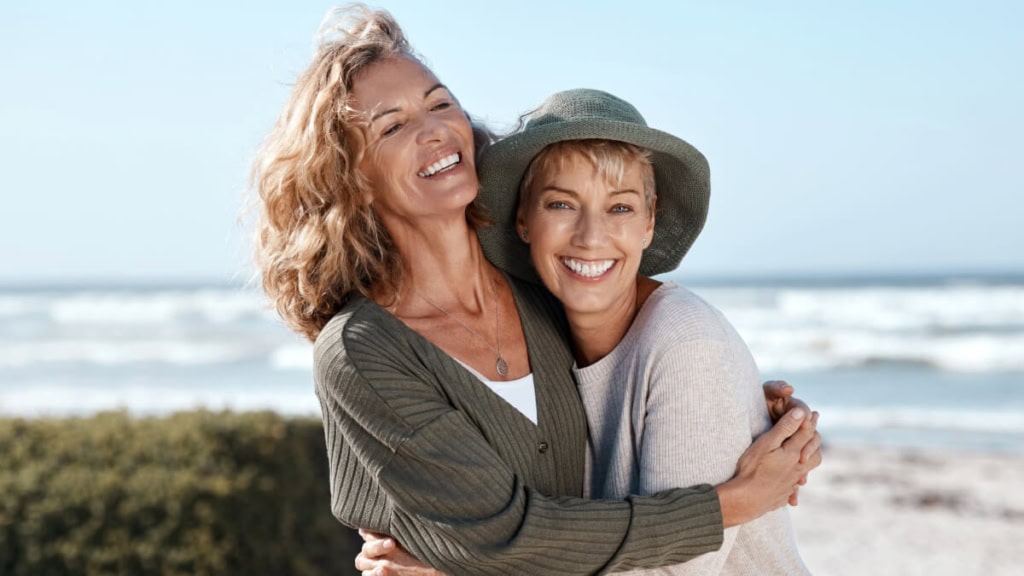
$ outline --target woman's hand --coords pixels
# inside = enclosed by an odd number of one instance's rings
[[[444,574],[424,564],[406,551],[394,539],[384,535],[360,529],[359,533],[364,541],[361,552],[355,559],[355,566],[363,576],[444,576]]]
[[[771,429],[760,436],[741,456],[738,462],[736,475],[728,481],[716,487],[720,500],[724,527],[728,528],[754,519],[789,502],[795,502],[795,493],[800,484],[806,481],[806,474],[821,463],[820,437],[815,429],[818,415],[809,413],[803,409],[793,409]],[[803,451],[809,454],[806,459],[802,458]]]
[[[793,396],[794,388],[785,381],[781,380],[770,380],[763,383],[763,389],[767,408],[773,424],[777,423],[781,417],[791,410],[797,408],[801,408],[807,413],[811,412],[806,403],[799,399]]]
[[[785,414],[795,409],[801,409],[806,414],[817,415],[817,411],[813,413],[805,402],[793,396],[794,388],[785,381],[781,380],[771,380],[763,383],[763,388],[768,411],[774,426]],[[801,462],[805,461],[812,456],[808,449],[801,453]],[[817,417],[810,422],[816,427]],[[806,484],[806,476],[801,483]]]

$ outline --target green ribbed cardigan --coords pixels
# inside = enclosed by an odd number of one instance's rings
[[[373,302],[357,296],[324,327],[315,344],[315,389],[321,405],[329,460],[333,514],[343,523],[392,535],[421,560],[449,574],[588,574],[679,563],[720,547],[723,535],[719,503],[713,487],[706,485],[621,500],[585,500],[582,496],[586,443],[586,420],[571,374],[572,360],[561,306],[542,288],[510,278],[526,340],[536,389],[538,424],[534,424],[450,357]]]

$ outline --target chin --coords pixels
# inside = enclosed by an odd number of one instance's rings
[[[558,299],[563,302],[563,306],[567,312],[576,313],[584,313],[589,314],[603,312],[608,310],[612,307],[613,299],[608,297],[601,297],[590,294],[585,294],[573,293],[573,291],[567,291],[561,295],[555,294]]]

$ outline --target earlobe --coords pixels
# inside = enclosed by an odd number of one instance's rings
[[[529,237],[521,211],[517,215],[516,224],[515,226],[517,234],[520,240],[524,243],[529,244]]]

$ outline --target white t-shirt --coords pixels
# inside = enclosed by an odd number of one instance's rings
[[[537,424],[537,412],[534,380],[532,373],[518,379],[509,381],[493,381],[488,379],[468,365],[460,361],[458,362],[499,396],[518,410],[535,424]]]

